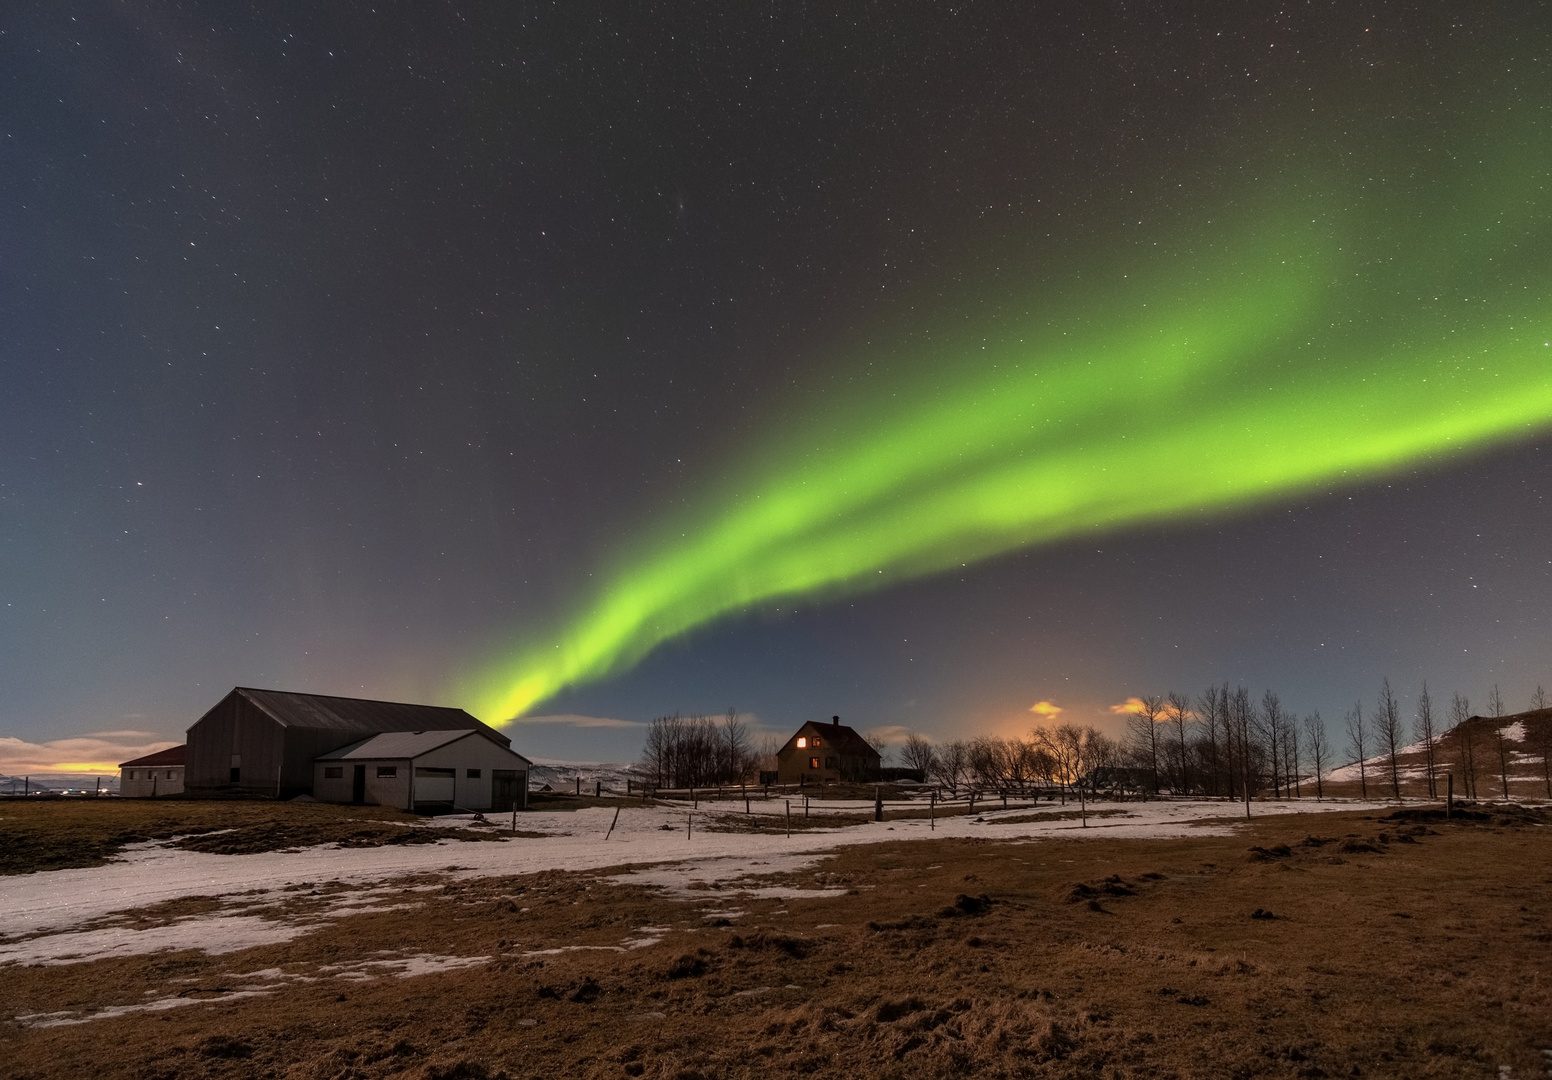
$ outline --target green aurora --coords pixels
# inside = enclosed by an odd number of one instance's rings
[[[1378,181],[1360,164],[1269,186],[1214,223],[1208,213],[1181,211],[1171,235],[1111,250],[1107,272],[1036,273],[1017,315],[999,315],[956,337],[923,329],[881,360],[883,371],[848,393],[815,393],[730,467],[726,477],[641,528],[565,625],[494,664],[466,688],[485,717],[514,718],[568,687],[621,672],[670,639],[755,604],[853,593],[1079,534],[1217,513],[1365,479],[1524,435],[1552,421],[1552,171],[1539,124],[1416,156]]]

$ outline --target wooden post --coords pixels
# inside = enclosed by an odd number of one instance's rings
[[[577,775],[575,779],[576,787],[576,795],[580,797],[580,775]]]
[[[687,840],[690,839],[692,830],[693,820],[693,810],[687,817]]]
[[[595,797],[601,797],[601,780],[595,780]]]
[[[809,814],[809,799],[806,794],[804,797],[804,818],[808,820]]]
[[[791,838],[791,802],[789,798],[786,802],[786,829],[787,837]]]
[[[517,816],[517,809],[516,802],[515,799],[512,811],[511,832],[515,834],[516,830]]]
[[[930,831],[935,831],[935,809],[937,798],[937,792],[935,788],[930,794],[930,804],[929,811]]]
[[[883,803],[881,791],[881,787],[876,785],[875,792],[875,822],[883,822]]]
[[[606,833],[605,840],[606,842],[612,834],[613,829],[617,824],[620,812],[620,807],[617,805],[611,825]]]

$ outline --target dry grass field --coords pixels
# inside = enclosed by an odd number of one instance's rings
[[[0,1049],[15,1079],[69,1076],[370,1078],[709,1077],[1528,1077],[1545,1075],[1552,1042],[1552,853],[1545,814],[1522,812],[1449,822],[1363,813],[1259,818],[1233,835],[1170,840],[918,841],[849,847],[809,870],[758,884],[830,889],[829,895],[761,896],[704,886],[671,892],[611,880],[619,871],[455,880],[425,875],[396,882],[361,908],[291,941],[216,955],[194,950],[1,969]],[[137,926],[241,907],[243,899],[194,898],[134,913]],[[273,914],[294,917],[338,899],[338,885],[299,884]],[[156,808],[127,811],[126,827],[149,832]]]

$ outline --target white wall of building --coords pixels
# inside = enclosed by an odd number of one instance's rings
[[[365,804],[413,809],[413,803],[449,802],[466,810],[486,810],[492,806],[492,773],[496,768],[520,771],[520,789],[526,789],[527,763],[522,757],[475,732],[412,759],[348,759],[315,761],[313,796],[323,802],[352,803],[354,767],[366,766]],[[327,774],[338,769],[337,777]],[[393,776],[381,775],[392,769]]]
[[[184,765],[171,765],[153,768],[143,766],[121,769],[119,793],[121,797],[148,797],[181,794],[184,790]]]

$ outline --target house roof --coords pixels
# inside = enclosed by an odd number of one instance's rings
[[[851,727],[834,722],[828,723],[812,721],[803,725],[794,736],[810,730],[824,740],[822,746],[827,749],[834,749],[838,754],[880,758],[879,753],[857,732]]]
[[[510,739],[461,709],[455,708],[270,690],[238,686],[232,693],[240,694],[284,727],[362,732],[464,731],[477,730],[503,747],[510,747]]]
[[[324,761],[347,760],[406,760],[414,758],[472,735],[484,736],[485,732],[473,728],[460,730],[398,731],[380,733],[320,756],[315,760]],[[527,759],[511,751],[509,747],[498,743],[526,763]]]
[[[121,763],[119,767],[152,767],[181,766],[185,764],[185,757],[186,745],[178,745]]]

